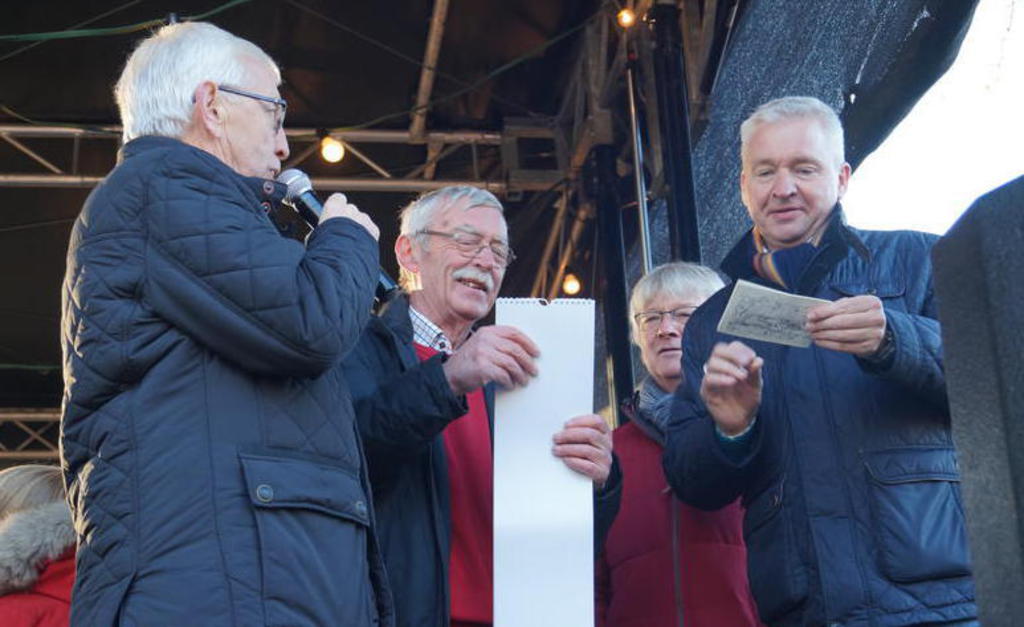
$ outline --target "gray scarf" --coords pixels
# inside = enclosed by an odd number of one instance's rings
[[[664,447],[666,437],[666,427],[671,415],[671,409],[674,394],[664,392],[651,377],[647,375],[641,383],[637,391],[636,414],[634,419],[640,429],[649,437]]]

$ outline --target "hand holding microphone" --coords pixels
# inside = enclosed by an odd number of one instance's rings
[[[288,187],[283,202],[295,209],[312,229],[325,220],[340,217],[352,219],[368,231],[375,240],[379,240],[379,229],[368,215],[359,210],[356,206],[348,202],[344,194],[334,193],[328,199],[326,206],[322,205],[314,192],[309,177],[302,171],[295,169],[283,170],[276,180]],[[388,300],[389,295],[398,289],[396,284],[382,268],[379,272],[376,294],[377,301],[382,303]]]
[[[277,181],[286,185],[288,189],[283,202],[295,209],[310,227],[315,228],[319,223],[331,218],[342,217],[354,220],[366,229],[375,239],[379,239],[379,229],[368,215],[362,212],[354,205],[348,202],[344,194],[334,193],[328,199],[326,205],[322,205],[314,192],[309,177],[303,172],[297,169],[287,169],[278,176]]]
[[[373,236],[375,240],[379,240],[379,229],[369,216],[360,210],[354,205],[348,202],[346,196],[341,193],[335,193],[329,196],[323,208],[323,212],[320,217],[320,223],[332,218],[341,217],[348,218],[356,222],[362,226]]]

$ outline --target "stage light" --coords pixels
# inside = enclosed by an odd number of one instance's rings
[[[575,296],[581,291],[582,285],[579,279],[576,275],[569,273],[563,278],[562,289],[565,294],[569,296]]]
[[[627,29],[634,25],[636,21],[636,15],[630,8],[624,8],[617,13],[617,21],[620,26]]]
[[[341,161],[345,154],[345,149],[343,144],[338,140],[328,135],[323,138],[320,143],[320,153],[322,158],[329,163],[337,163]]]

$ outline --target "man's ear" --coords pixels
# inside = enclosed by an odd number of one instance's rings
[[[747,175],[745,169],[741,169],[739,180],[739,189],[742,203],[749,209],[750,205],[750,201],[747,192]]]
[[[414,274],[418,273],[419,269],[419,265],[413,241],[409,236],[402,234],[396,239],[394,247],[396,258],[400,266],[407,271]]]
[[[217,137],[222,136],[225,117],[225,111],[222,106],[222,101],[217,98],[218,92],[216,85],[210,81],[205,81],[197,86],[193,94],[192,123],[198,129],[202,129],[207,134]]]
[[[851,167],[848,163],[844,162],[840,168],[838,175],[838,196],[837,200],[842,198],[847,190],[848,182],[851,172]]]

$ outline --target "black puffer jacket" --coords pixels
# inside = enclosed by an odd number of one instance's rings
[[[449,559],[451,523],[447,467],[441,434],[448,423],[469,411],[464,397],[455,397],[443,373],[441,354],[420,363],[413,346],[413,333],[406,295],[398,295],[370,322],[356,349],[346,357],[344,365],[368,459],[379,523],[378,530],[395,599],[397,625],[404,627],[449,627],[448,563]],[[595,542],[600,546],[618,510],[622,482],[616,461],[605,487],[595,495]],[[483,388],[493,434],[494,389],[490,385]]]
[[[280,236],[267,214],[282,197],[283,185],[241,177],[210,154],[169,138],[144,137],[124,146],[123,160],[91,194],[72,232],[63,294],[64,408],[61,442],[69,495],[80,540],[71,623],[78,625],[354,625],[391,624],[390,599],[374,534],[368,484],[347,387],[336,364],[355,342],[369,315],[378,265],[376,242],[358,224],[346,219],[330,219],[314,231],[306,246]]]

